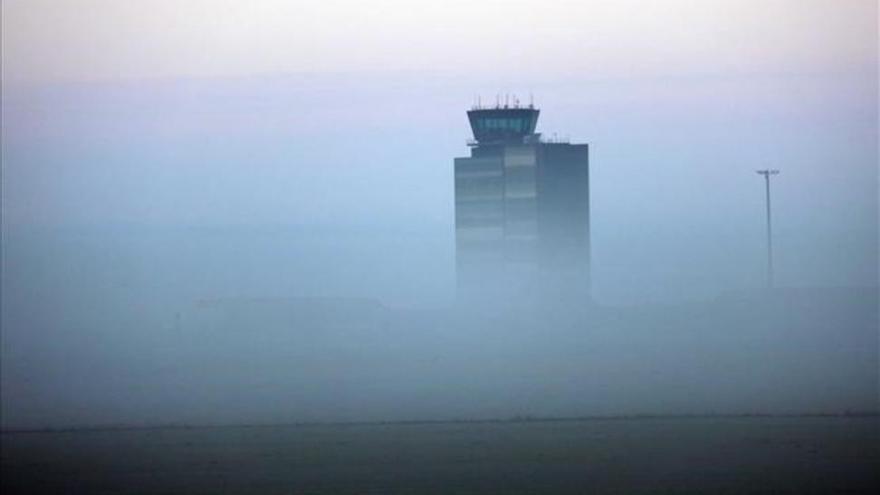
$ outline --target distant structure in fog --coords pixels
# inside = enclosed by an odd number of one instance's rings
[[[760,175],[764,176],[765,182],[766,204],[765,202],[766,212],[766,226],[767,248],[767,287],[772,289],[774,284],[773,263],[772,231],[771,218],[771,209],[770,180],[771,176],[779,174],[779,170],[769,169],[755,171]]]
[[[456,255],[458,288],[460,298],[477,298],[482,295],[502,297],[537,292],[553,299],[573,297],[585,299],[589,296],[590,274],[590,234],[588,145],[542,139],[535,129],[540,111],[532,105],[521,106],[515,98],[514,103],[485,108],[478,105],[467,112],[473,136],[468,142],[472,152],[469,157],[456,158],[454,162],[455,187]]]

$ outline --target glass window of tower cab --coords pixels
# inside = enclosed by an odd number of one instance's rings
[[[475,107],[466,113],[474,138],[468,142],[471,156],[454,159],[455,196],[456,258],[459,300],[479,300],[492,297],[507,298],[514,296],[589,299],[590,261],[589,157],[588,145],[544,140],[535,132],[540,111],[531,105],[527,107],[497,105],[491,108]]]

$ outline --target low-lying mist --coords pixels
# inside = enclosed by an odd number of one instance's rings
[[[592,415],[750,413],[833,413],[875,411],[877,407],[877,289],[793,289],[734,291],[699,302],[613,306],[545,294],[494,300],[491,293],[478,302],[456,300],[449,274],[450,259],[425,256],[413,242],[398,260],[377,266],[332,265],[356,255],[348,250],[391,248],[363,243],[351,245],[312,233],[313,253],[290,250],[295,234],[269,236],[240,232],[180,232],[149,236],[97,234],[10,235],[5,246],[2,383],[4,429],[107,425],[202,424],[564,417]],[[403,266],[419,271],[426,281],[422,287],[395,285],[393,274]],[[386,297],[410,291],[412,304],[387,305],[375,290],[384,288]],[[298,253],[314,266],[296,262]],[[329,258],[324,266],[316,252]]]

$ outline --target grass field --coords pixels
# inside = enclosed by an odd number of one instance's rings
[[[880,493],[880,417],[861,417],[751,417],[637,418],[502,422],[260,426],[17,432],[2,433],[3,494],[72,493],[270,493],[274,494],[451,493],[793,493]]]

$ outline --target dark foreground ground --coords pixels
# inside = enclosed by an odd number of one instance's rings
[[[286,494],[331,493],[738,493],[880,493],[880,418],[874,417],[752,417],[605,419],[513,422],[231,427],[51,432],[7,432],[2,435],[2,493],[282,493]]]

